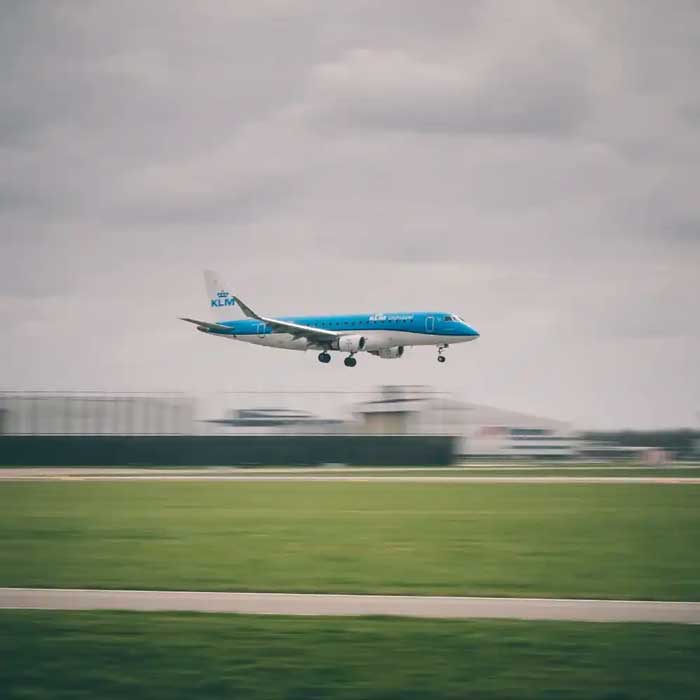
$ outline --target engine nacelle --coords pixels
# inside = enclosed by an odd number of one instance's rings
[[[404,353],[404,346],[396,346],[394,347],[386,348],[375,351],[371,351],[371,353],[383,359],[397,359],[402,357]]]
[[[338,350],[344,352],[356,353],[364,350],[366,345],[366,337],[359,335],[343,335],[338,340]]]

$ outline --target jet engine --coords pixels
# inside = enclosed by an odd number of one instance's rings
[[[397,359],[402,357],[404,353],[404,346],[396,346],[394,347],[386,348],[375,351],[369,351],[373,354],[383,359]]]
[[[343,335],[338,340],[338,350],[344,352],[356,353],[364,350],[366,343],[366,337],[359,335]]]

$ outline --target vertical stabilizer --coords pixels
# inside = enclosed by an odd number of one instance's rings
[[[234,320],[243,316],[237,304],[233,290],[222,282],[220,276],[215,272],[211,270],[204,270],[204,276],[210,314],[216,321]]]

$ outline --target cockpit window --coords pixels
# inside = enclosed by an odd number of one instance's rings
[[[449,316],[445,316],[443,320],[446,321],[450,321],[454,320],[453,317],[448,315]]]

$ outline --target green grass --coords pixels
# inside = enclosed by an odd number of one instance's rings
[[[700,628],[682,625],[602,624],[499,621],[443,621],[376,618],[300,618],[150,613],[83,612],[61,613],[0,611],[0,696],[9,700],[98,698],[137,699],[244,698],[248,700],[293,700],[338,699],[357,700],[480,699],[650,700],[655,699],[694,700],[700,696],[700,673],[696,664],[700,648]]]
[[[369,483],[45,482],[0,484],[0,586],[139,588],[148,589],[301,591],[624,598],[700,600],[700,486],[611,485],[403,484]]]

